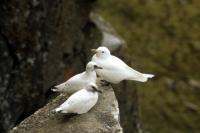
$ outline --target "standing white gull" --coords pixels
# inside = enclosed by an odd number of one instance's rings
[[[96,84],[92,83],[89,83],[85,89],[82,89],[73,94],[62,104],[54,110],[55,112],[64,113],[68,113],[81,114],[86,113],[97,103],[98,97],[98,92],[103,93],[97,88]]]
[[[102,69],[101,67],[97,66],[98,65],[94,62],[90,61],[86,66],[86,71],[76,75],[72,77],[68,80],[65,82],[60,84],[53,87],[52,91],[55,91],[63,93],[65,92],[70,93],[72,93],[79,90],[83,88],[89,83],[91,82],[96,83],[96,74],[95,69]]]
[[[149,78],[151,78],[155,76],[151,74],[144,74],[137,71],[133,69],[126,64],[120,59],[119,58],[112,55],[111,54],[108,48],[104,47],[100,47],[96,49],[92,49],[92,52],[95,52],[95,54],[92,58],[92,61],[96,62],[97,65],[103,68],[102,70],[96,70],[97,74],[98,75],[106,81],[115,84],[120,82],[123,80],[133,80],[142,82],[146,82]]]

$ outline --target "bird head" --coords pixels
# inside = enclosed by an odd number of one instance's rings
[[[102,67],[98,66],[95,62],[91,61],[86,65],[86,71],[92,71],[96,69],[104,69]]]
[[[100,47],[96,49],[91,49],[91,51],[95,53],[97,57],[106,57],[110,55],[110,52],[108,48],[106,47]]]
[[[98,87],[94,82],[93,84],[92,82],[88,84],[87,90],[93,92],[103,93],[102,92],[102,91],[98,89]]]

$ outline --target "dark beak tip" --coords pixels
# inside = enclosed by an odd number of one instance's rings
[[[102,67],[96,66],[95,69],[104,69]]]
[[[102,90],[96,89],[96,92],[101,93],[102,93]]]
[[[100,89],[96,90],[100,93],[102,93],[102,90],[98,90]]]

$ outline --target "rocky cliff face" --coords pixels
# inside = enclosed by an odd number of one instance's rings
[[[112,28],[99,17],[94,14],[90,16],[93,3],[93,0],[84,0],[64,1],[56,0],[52,1],[44,0],[37,0],[27,1],[23,0],[19,1],[14,0],[12,1],[0,1],[0,57],[0,111],[1,115],[0,120],[0,132],[4,132],[14,126],[28,116],[47,103],[51,98],[56,96],[50,90],[51,86],[64,81],[76,73],[84,70],[85,65],[91,58],[90,49],[99,46],[100,44],[105,45],[112,50],[118,51],[124,42],[116,34]],[[56,106],[66,98],[58,96],[55,101],[53,101],[24,121],[16,129],[10,132],[27,131],[31,132],[49,130],[47,131],[63,130],[64,133],[67,128],[72,131],[78,128],[80,130],[85,132],[90,130],[96,132],[121,132],[121,128],[119,124],[118,115],[118,106],[112,89],[104,91],[109,93],[107,94],[103,94],[99,103],[94,110],[87,114],[70,119],[70,123],[62,116],[52,114],[50,110]],[[85,120],[90,126],[86,128]],[[98,126],[97,130],[92,128]],[[95,121],[97,123],[91,123]],[[76,125],[78,122],[79,126]]]
[[[89,57],[86,51],[98,44],[100,44],[101,34],[95,26],[89,19],[89,15],[93,4],[93,0],[84,0],[64,1],[56,0],[52,1],[46,0],[33,0],[29,1],[23,0],[19,1],[15,0],[11,1],[6,1],[0,1],[0,60],[0,111],[1,115],[0,120],[0,133],[12,127],[37,109],[45,104],[51,95],[49,89],[53,85],[63,81],[75,73],[84,69],[85,64]]]

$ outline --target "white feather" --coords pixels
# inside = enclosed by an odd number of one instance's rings
[[[153,78],[155,76],[152,74],[144,74],[142,75],[148,78]]]
[[[86,71],[76,75],[72,77],[68,80],[65,82],[55,86],[56,87],[52,88],[52,91],[59,92],[64,93],[62,92],[72,93],[77,91],[85,87],[87,87],[85,86],[91,82],[96,83],[96,74],[95,70],[86,70]],[[92,65],[94,64],[91,64],[95,62],[90,62],[87,64]],[[93,66],[89,66],[88,65],[86,66],[91,67]]]
[[[115,83],[115,84],[120,82],[123,80],[133,80],[143,82],[145,82],[149,79],[147,78],[151,78],[154,76],[151,74],[144,74],[135,70],[130,67],[120,59],[118,57],[111,55],[107,48],[103,47],[99,47],[96,51],[97,51],[97,55],[96,53],[92,58],[92,61],[96,62],[98,66],[102,67],[104,69],[96,70],[97,74],[105,80],[111,83]],[[105,52],[102,52],[103,51]]]
[[[98,99],[98,95],[97,92],[92,92],[85,89],[81,89],[83,90],[80,90],[72,95],[62,104],[57,108],[55,110],[56,112],[65,113],[73,113],[82,114],[87,112],[96,104]]]

